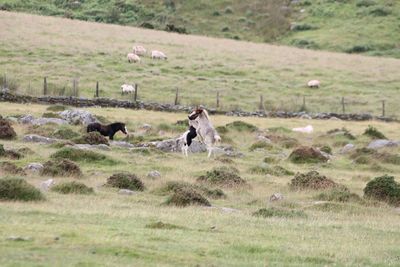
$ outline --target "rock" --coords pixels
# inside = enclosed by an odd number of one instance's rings
[[[382,139],[376,139],[378,140],[374,140],[368,144],[367,148],[372,149],[378,149],[386,147],[395,147],[399,146],[400,142],[398,141],[394,141]]]
[[[275,194],[271,195],[269,200],[272,202],[276,201],[280,201],[284,199],[284,196],[280,193],[273,193]]]
[[[106,151],[110,151],[111,149],[110,147],[104,144],[93,145],[87,144],[76,144],[72,146],[71,147],[79,149],[88,150],[92,150],[97,149]]]
[[[113,146],[125,148],[133,148],[136,147],[132,144],[124,141],[110,141],[110,145]]]
[[[28,115],[19,119],[19,122],[23,124],[42,125],[48,124],[51,123],[59,125],[67,124],[69,123],[65,120],[57,118],[39,118],[35,119],[32,115]]]
[[[74,109],[72,110],[65,110],[61,112],[58,113],[60,116],[71,124],[80,124],[87,125],[91,123],[98,122],[94,115],[93,115],[89,112],[85,110]]]
[[[256,139],[259,141],[262,141],[270,144],[271,142],[272,141],[268,138],[262,135],[258,135]]]
[[[123,195],[132,195],[136,193],[137,192],[127,189],[120,189],[118,192],[118,194]]]
[[[339,121],[340,119],[334,116],[332,116],[332,118],[331,116],[329,120],[332,120]]]
[[[34,172],[38,172],[42,170],[43,168],[43,164],[39,163],[31,163],[27,165],[24,169],[25,171]]]
[[[54,179],[49,179],[45,181],[43,181],[40,185],[40,189],[44,191],[48,191],[50,188],[51,187],[54,185],[55,185],[55,183]]]
[[[142,125],[141,128],[143,130],[148,131],[152,129],[152,126],[150,124],[146,124],[146,123]]]
[[[309,120],[313,118],[311,116],[307,114],[304,114],[300,116],[300,119],[308,119]]]
[[[161,176],[160,172],[156,170],[152,170],[154,171],[150,171],[147,176],[147,177],[155,179],[153,178],[160,178]]]
[[[350,152],[355,149],[355,145],[348,143],[350,144],[347,144],[341,149],[339,153],[341,154],[345,154]]]
[[[183,145],[183,140],[179,138],[175,138],[177,139],[170,139],[162,141],[154,142],[153,143],[157,149],[160,149],[161,151],[168,152],[181,152],[181,149]],[[197,153],[206,152],[207,150],[205,144],[201,143],[197,140],[193,140],[192,144],[189,146],[189,150],[187,150],[191,153]]]
[[[42,136],[38,135],[31,134],[33,135],[26,135],[23,137],[23,141],[28,142],[32,142],[48,144],[52,144],[57,142],[61,140],[57,139],[55,139]]]

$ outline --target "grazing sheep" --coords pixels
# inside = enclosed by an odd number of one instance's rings
[[[127,84],[123,84],[122,86],[121,84],[121,94],[125,94],[134,93],[135,91],[135,87],[132,85]]]
[[[307,83],[308,87],[313,88],[319,88],[320,84],[320,81],[316,80],[311,80]]]
[[[127,57],[129,63],[134,62],[134,63],[139,62],[139,64],[141,60],[139,56],[133,53],[129,53],[128,52]]]
[[[167,58],[167,57],[163,52],[155,50],[154,49],[151,53],[151,58],[154,59],[162,59],[166,60]]]
[[[147,51],[146,50],[143,46],[137,45],[139,46],[134,46],[133,49],[133,53],[139,56],[145,56]]]

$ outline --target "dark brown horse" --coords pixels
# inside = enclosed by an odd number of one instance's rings
[[[96,131],[100,133],[100,134],[104,136],[108,136],[110,140],[113,140],[113,136],[114,136],[116,132],[120,131],[127,135],[128,133],[128,131],[124,123],[117,122],[107,125],[103,125],[99,123],[92,123],[87,126],[87,130],[88,134],[90,132]]]

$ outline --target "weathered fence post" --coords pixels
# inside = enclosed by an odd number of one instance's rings
[[[73,80],[73,96],[77,97],[75,96],[77,96],[76,92],[77,88],[77,83],[75,77]]]
[[[219,91],[217,91],[216,100],[216,108],[218,109],[220,105],[220,96]]]
[[[264,95],[260,95],[260,99],[259,108],[260,111],[265,111],[264,103],[263,96]]]
[[[180,89],[176,88],[176,92],[175,97],[174,105],[178,105],[179,90]]]
[[[342,107],[342,113],[345,114],[345,99],[343,96],[341,101]]]
[[[48,91],[47,81],[47,77],[44,77],[43,93],[43,95],[47,95]]]
[[[382,117],[385,117],[385,100],[382,100]]]
[[[136,103],[137,101],[138,87],[138,86],[136,83],[135,85],[134,100]]]
[[[303,102],[301,110],[304,111],[306,111],[306,96],[303,96]]]
[[[98,98],[99,96],[99,83],[100,82],[96,81],[96,86],[95,97]]]

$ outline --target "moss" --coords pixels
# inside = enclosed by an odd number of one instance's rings
[[[241,121],[235,121],[231,123],[230,123],[225,126],[228,130],[229,129],[235,130],[240,132],[245,131],[250,132],[254,132],[258,130],[259,129],[255,126],[251,124]]]
[[[305,189],[311,189],[315,190],[322,189],[326,189],[338,187],[339,185],[330,179],[329,179],[325,176],[321,175],[316,171],[310,171],[310,172],[302,174],[301,173],[297,173],[293,179],[291,181],[290,185],[292,189],[296,189],[300,190]]]
[[[392,205],[396,206],[400,205],[400,184],[395,181],[393,176],[383,175],[384,176],[377,177],[367,183],[366,187],[364,189],[364,197],[373,199],[386,202]]]
[[[37,189],[28,183],[24,180],[19,178],[2,178],[0,181],[0,200],[23,201],[37,201],[45,199],[42,193]]]
[[[93,188],[91,188],[82,183],[74,181],[70,182],[67,182],[56,185],[51,188],[51,191],[54,191],[63,194],[93,194],[94,192]]]
[[[253,216],[267,218],[271,217],[288,218],[306,218],[307,214],[300,210],[288,210],[271,207],[272,208],[263,208],[253,213]]]
[[[204,175],[198,177],[197,181],[201,182],[205,182],[213,185],[228,186],[226,187],[238,186],[246,184],[246,181],[241,178],[238,174],[239,172],[236,168],[232,167],[222,166],[223,167],[218,167],[213,169],[209,171]]]
[[[52,176],[72,176],[77,177],[82,176],[82,172],[77,164],[69,160],[65,159],[59,159],[55,160],[51,160],[44,163],[43,167],[41,170],[41,175]]]
[[[135,174],[125,173],[117,173],[110,176],[107,180],[107,185],[113,187],[123,189],[127,189],[137,191],[142,191],[146,188],[145,187],[143,183]]]
[[[316,149],[311,147],[307,147],[303,146],[296,149],[290,154],[289,159],[291,162],[296,163],[316,163],[327,162],[328,158],[323,155],[320,151]]]
[[[369,136],[370,137],[374,139],[387,139],[386,136],[373,126],[369,125],[367,129],[364,131],[363,135]]]

